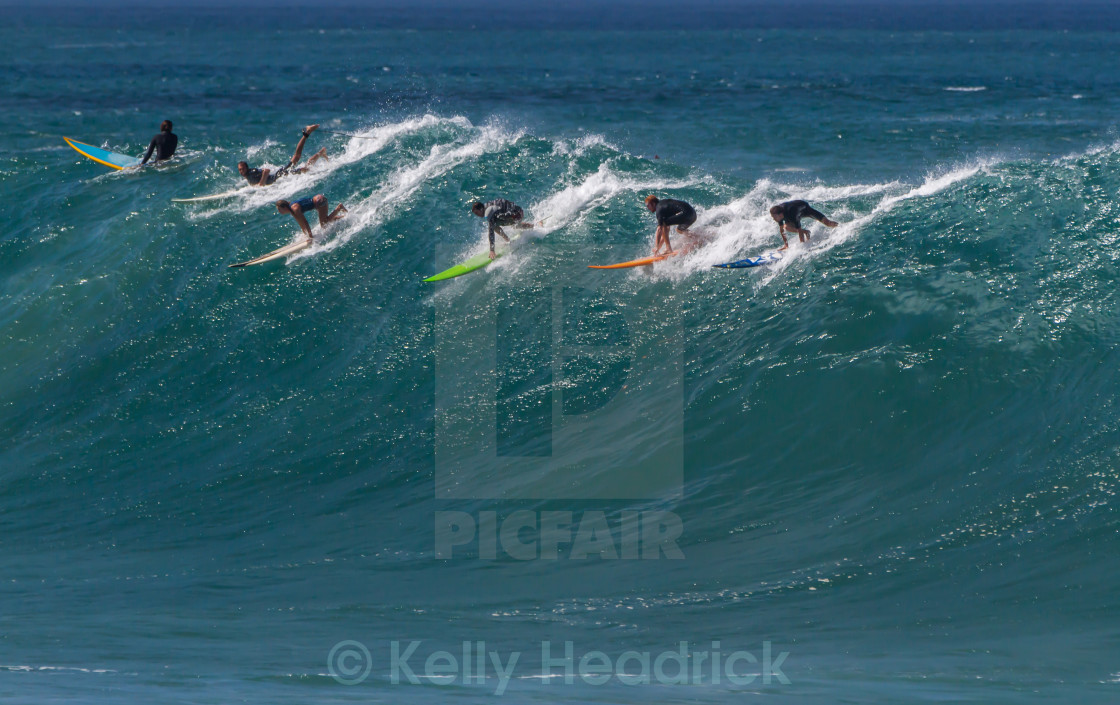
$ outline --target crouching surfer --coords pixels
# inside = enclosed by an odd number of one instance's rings
[[[276,202],[277,211],[283,214],[291,214],[295,219],[303,232],[309,240],[314,236],[305,214],[313,211],[318,214],[321,229],[326,227],[328,223],[341,219],[344,214],[348,212],[344,205],[340,204],[328,214],[328,200],[324,195],[320,194],[311,197],[307,197],[294,201],[280,200]]]

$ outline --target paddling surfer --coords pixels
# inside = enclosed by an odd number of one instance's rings
[[[505,234],[501,226],[515,226],[522,229],[532,228],[533,224],[529,222],[524,222],[524,214],[522,208],[508,200],[499,198],[486,203],[474,202],[471,207],[471,213],[486,220],[488,224],[489,250],[489,256],[492,261],[495,257],[495,233],[499,234],[508,244],[511,240]]]
[[[172,131],[172,121],[168,120],[164,120],[160,126],[160,133],[153,137],[148,147],[147,151],[139,165],[142,166],[148,162],[154,151],[156,155],[156,162],[162,161],[172,158],[178,143],[178,138]]]
[[[306,197],[295,201],[279,200],[276,203],[277,210],[283,214],[290,214],[295,218],[301,229],[310,241],[313,237],[311,228],[305,214],[313,211],[317,212],[321,229],[329,223],[344,217],[338,213],[348,213],[344,205],[340,204],[328,215],[328,200],[324,195],[319,194],[312,197]]]
[[[779,250],[786,250],[789,245],[785,232],[797,233],[801,242],[807,241],[811,236],[811,231],[801,228],[801,218],[809,217],[830,228],[837,227],[838,223],[831,220],[818,211],[814,209],[804,200],[794,200],[775,205],[770,210],[770,214],[774,221],[778,223],[780,235],[784,244]]]
[[[316,161],[321,158],[328,160],[325,146],[310,157],[306,166],[298,168],[294,167],[300,160],[307,140],[311,133],[319,128],[319,124],[307,125],[304,130],[291,159],[287,164],[274,172],[267,168],[250,168],[245,160],[237,164],[239,174],[248,181],[251,186],[265,186],[273,184],[279,178],[290,173],[302,173]]]
[[[666,249],[666,255],[673,252],[669,237],[671,226],[676,225],[679,233],[689,235],[688,228],[696,221],[697,217],[695,210],[688,202],[672,199],[659,199],[651,194],[645,198],[645,205],[648,210],[655,214],[657,224],[655,244],[653,251],[654,256],[659,255],[663,242]]]

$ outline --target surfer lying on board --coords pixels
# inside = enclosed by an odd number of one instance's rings
[[[325,228],[327,224],[343,217],[339,212],[346,213],[348,212],[344,205],[340,204],[328,215],[328,200],[324,195],[320,194],[311,197],[307,197],[291,202],[279,199],[276,203],[277,210],[281,213],[289,213],[293,216],[308,239],[312,239],[312,231],[305,214],[314,211],[318,213],[320,228]]]
[[[273,173],[267,168],[250,168],[246,161],[238,162],[238,173],[253,186],[265,186],[270,185],[283,176],[290,173],[302,173],[316,161],[320,158],[327,160],[326,147],[322,148],[310,158],[306,166],[296,169],[295,165],[300,161],[305,144],[310,134],[319,128],[318,124],[306,126],[292,157],[288,163]]]
[[[770,210],[770,215],[779,224],[779,232],[784,244],[779,250],[785,250],[790,246],[784,232],[798,233],[801,243],[811,238],[811,231],[801,228],[801,218],[806,217],[812,218],[831,228],[837,227],[838,223],[829,219],[821,213],[813,208],[804,200],[794,200],[773,206]]]
[[[177,146],[178,140],[177,136],[171,132],[173,123],[169,120],[164,120],[160,126],[160,133],[153,137],[145,155],[139,165],[142,166],[148,162],[154,151],[156,152],[156,162],[170,159],[173,155]]]
[[[489,256],[492,261],[495,257],[495,233],[499,234],[507,243],[511,242],[500,227],[513,225],[522,229],[530,228],[534,225],[530,222],[524,222],[524,214],[522,208],[508,200],[499,198],[486,203],[478,202],[473,203],[471,207],[472,213],[487,220],[489,241]]]
[[[657,223],[656,237],[653,255],[658,256],[663,242],[666,249],[666,254],[673,252],[669,237],[671,226],[676,225],[679,233],[688,234],[688,228],[696,221],[697,216],[693,207],[686,202],[672,199],[659,199],[651,194],[645,198],[645,204],[648,210],[655,214]]]

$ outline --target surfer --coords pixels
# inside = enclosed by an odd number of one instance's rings
[[[471,212],[477,216],[487,220],[489,241],[489,256],[492,261],[495,257],[495,233],[499,234],[508,244],[511,240],[505,234],[501,227],[513,225],[523,229],[531,228],[533,224],[524,222],[524,214],[522,208],[508,200],[499,198],[486,203],[478,202],[472,203]]]
[[[237,164],[239,174],[253,186],[265,186],[270,185],[283,176],[290,173],[302,173],[316,161],[320,158],[327,160],[326,147],[322,148],[309,159],[306,166],[296,169],[295,165],[300,161],[305,144],[310,134],[319,128],[319,124],[313,124],[305,127],[292,157],[288,163],[273,173],[267,168],[250,168],[245,160]]]
[[[160,126],[160,133],[153,137],[145,155],[139,165],[142,166],[148,162],[154,150],[156,154],[156,161],[163,161],[171,158],[175,151],[178,141],[177,135],[171,132],[173,123],[169,120],[164,120]]]
[[[348,213],[344,205],[340,204],[333,211],[328,214],[328,200],[324,195],[319,194],[312,197],[307,197],[291,202],[281,199],[276,202],[277,210],[283,214],[290,214],[295,218],[301,229],[310,241],[312,237],[312,231],[305,214],[314,211],[318,213],[321,228],[325,228],[328,223],[341,219],[343,216],[338,213]]]
[[[655,245],[653,255],[658,255],[663,241],[666,249],[666,254],[673,252],[669,237],[671,226],[676,225],[679,233],[688,234],[688,228],[696,221],[697,217],[695,210],[689,203],[683,201],[671,199],[659,199],[651,194],[645,198],[645,204],[648,210],[655,214],[657,225]]]
[[[790,246],[784,232],[798,233],[800,242],[806,242],[811,236],[811,231],[801,228],[801,218],[809,217],[830,228],[837,227],[838,223],[829,219],[821,213],[813,208],[804,200],[794,200],[773,206],[770,210],[770,214],[774,221],[778,223],[780,235],[784,244],[779,250],[785,250]]]

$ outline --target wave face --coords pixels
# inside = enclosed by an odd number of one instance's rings
[[[1113,35],[748,32],[684,33],[663,63],[649,56],[649,33],[542,33],[520,43],[469,33],[211,29],[123,37],[113,29],[8,32],[0,171],[9,222],[0,238],[0,511],[4,614],[0,685],[15,703],[75,698],[119,702],[476,702],[502,694],[535,702],[733,701],[755,691],[797,703],[947,701],[1114,700],[1120,361],[1117,350],[1120,154]],[[694,203],[704,246],[646,269],[588,270],[648,253],[654,224],[641,202],[649,192]],[[421,280],[485,249],[485,232],[470,203],[509,197],[538,225],[486,270],[436,285]],[[135,154],[162,118],[172,116],[184,150],[172,165],[113,174],[71,152],[59,134]],[[802,197],[837,221],[773,265],[739,271],[711,267],[779,246],[769,205]],[[319,193],[350,211],[288,261],[239,270],[226,267],[297,240],[298,228],[271,203]],[[177,204],[169,200],[238,188],[234,164],[283,165],[306,122],[322,122],[304,155],[326,146],[329,159],[268,189],[244,189],[225,201]],[[685,649],[686,685],[641,684],[642,661]],[[508,680],[463,654],[464,643],[516,663]],[[711,677],[714,653],[750,652],[734,666],[741,681]],[[572,642],[571,682],[558,664],[542,679],[542,643],[560,660]],[[445,649],[460,669],[428,678],[424,660]],[[392,660],[414,643],[415,684]],[[602,686],[595,679],[594,650],[617,667]],[[246,43],[271,48],[269,68],[244,57]],[[648,678],[682,676],[674,656]]]

